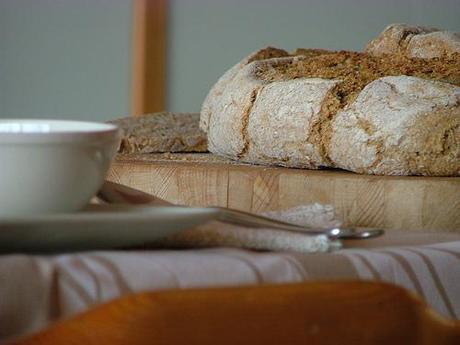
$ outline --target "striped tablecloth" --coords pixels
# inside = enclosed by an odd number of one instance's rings
[[[9,255],[0,256],[0,339],[4,340],[14,336],[26,334],[46,327],[52,322],[86,310],[99,303],[127,294],[140,291],[179,288],[220,286],[309,281],[307,280],[362,279],[381,280],[394,283],[416,292],[441,314],[451,318],[460,319],[460,234],[434,234],[399,232],[389,232],[382,238],[359,242],[346,242],[345,248],[333,253],[307,254],[288,252],[259,252],[241,249],[225,248],[182,250],[107,251],[49,256]]]

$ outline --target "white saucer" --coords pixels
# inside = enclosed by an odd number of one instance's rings
[[[18,217],[0,217],[0,253],[35,253],[106,249],[143,245],[163,237],[171,235],[206,222],[212,219],[216,211],[212,209],[182,207],[178,206],[158,207],[119,205],[92,205],[87,209],[78,213]]]

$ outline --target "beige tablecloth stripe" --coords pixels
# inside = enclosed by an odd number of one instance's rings
[[[421,246],[378,249],[371,250],[355,249],[342,250],[338,255],[347,257],[353,264],[361,278],[386,281],[400,285],[415,292],[421,297],[426,300],[440,313],[448,317],[460,319],[460,241]]]

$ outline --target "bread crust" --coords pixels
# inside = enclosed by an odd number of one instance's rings
[[[314,140],[313,130],[315,124],[321,120],[321,107],[328,94],[339,81],[318,78],[300,78],[291,80],[274,82],[266,85],[260,89],[250,113],[247,132],[249,143],[245,154],[241,157],[243,161],[269,164],[275,162],[283,166],[315,169],[327,165],[321,154],[320,142]]]
[[[269,47],[251,54],[230,69],[217,81],[208,94],[202,106],[200,117],[200,128],[208,134],[208,147],[211,147],[210,151],[235,159],[239,159],[246,149],[247,145],[246,131],[247,125],[247,118],[259,89],[264,85],[264,82],[254,77],[253,69],[259,60],[272,59],[278,57],[283,57],[289,55],[285,50]],[[225,114],[225,116],[220,116],[220,114]]]
[[[386,28],[380,35],[368,43],[365,50],[368,53],[376,56],[400,54],[412,58],[418,58],[429,59],[449,55],[453,53],[460,53],[460,34],[435,28],[419,26],[412,26],[405,24],[392,24]]]
[[[460,88],[450,84],[406,76],[391,76],[381,78],[366,86],[355,101],[337,114],[334,119],[330,149],[330,157],[337,167],[361,173],[385,175],[434,175],[441,176],[458,175],[460,168],[460,149],[459,145],[460,133]]]

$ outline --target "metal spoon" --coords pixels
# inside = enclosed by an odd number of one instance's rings
[[[299,233],[314,235],[324,234],[331,239],[366,239],[376,237],[384,234],[384,230],[376,228],[346,228],[338,227],[327,229],[318,229],[310,227],[297,225],[242,211],[221,207],[207,207],[215,211],[215,220],[231,224],[249,227],[264,228],[270,228]],[[173,205],[161,199],[149,194],[127,186],[112,182],[106,181],[97,195],[99,199],[107,203],[114,204],[118,203],[129,204],[148,204],[165,206],[166,205]]]

